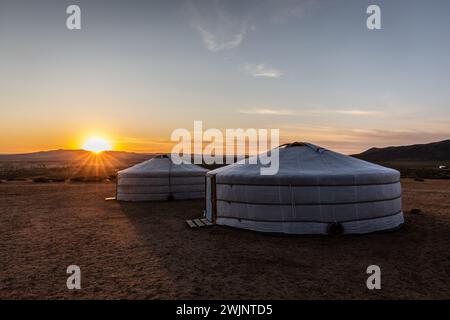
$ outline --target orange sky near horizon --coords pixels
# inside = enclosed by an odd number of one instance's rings
[[[32,130],[15,134],[9,134],[10,138],[6,139],[4,134],[0,139],[0,154],[7,154],[24,153],[62,149],[82,149],[85,142],[90,138],[97,137],[105,139],[111,146],[111,150],[145,153],[169,153],[176,142],[169,141],[171,132],[166,130],[166,135],[152,136],[143,135],[131,137],[117,134],[112,130],[87,130],[79,133],[73,132],[68,128],[59,133],[54,129],[50,128],[46,131],[33,132]],[[395,133],[372,130],[352,130],[322,127],[318,128],[294,128],[280,129],[280,144],[296,141],[306,141],[346,154],[358,153],[375,146],[379,147],[432,142],[446,139],[446,135],[424,135],[419,133],[400,131]]]

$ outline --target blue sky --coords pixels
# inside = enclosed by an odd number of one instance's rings
[[[300,1],[295,0],[199,1],[0,1],[0,152],[20,152],[77,146],[89,135],[97,134],[106,136],[123,149],[135,151],[166,151],[170,146],[170,133],[177,128],[192,128],[194,120],[202,120],[207,128],[279,128],[283,142],[296,140],[308,141],[347,153],[359,152],[370,147],[428,142],[450,138],[450,1]],[[81,8],[82,30],[70,31],[66,28],[66,6],[76,3]],[[366,9],[372,3],[381,7],[382,30],[366,29]]]

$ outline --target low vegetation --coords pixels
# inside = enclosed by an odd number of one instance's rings
[[[10,161],[0,161],[0,180],[9,181],[25,181],[30,180],[36,183],[59,182],[93,182],[116,181],[116,172],[135,164],[135,162],[124,162],[116,166],[109,165],[102,166],[84,165],[72,162],[71,163],[54,161],[44,162]],[[403,178],[424,179],[450,179],[450,168],[439,169],[439,164],[449,165],[449,162],[410,162],[404,161],[394,162],[377,162],[381,165],[399,170]],[[222,166],[217,164],[211,165],[202,164],[201,166],[211,170],[215,169]]]
[[[124,169],[135,164],[135,162],[124,162],[119,165],[112,165],[103,163],[99,165],[85,164],[81,161],[76,162],[56,161],[0,161],[0,180],[11,181],[32,181],[36,183],[61,182],[69,181],[70,182],[92,182],[115,181],[116,177],[117,171]]]

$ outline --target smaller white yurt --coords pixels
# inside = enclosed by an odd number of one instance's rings
[[[171,200],[194,199],[200,199],[205,197],[205,175],[208,170],[193,164],[185,163],[177,165],[173,163],[169,156],[165,155],[161,155],[126,169],[119,171],[117,175],[117,184],[116,199],[120,201],[158,201]]]
[[[398,171],[328,150],[309,143],[296,142],[279,147],[279,171],[273,175],[261,175],[261,164],[253,164],[243,161],[208,172],[206,181],[207,185],[206,218],[213,223],[264,232],[295,234],[327,234],[347,233],[361,234],[398,228],[404,221],[402,210],[400,176]]]

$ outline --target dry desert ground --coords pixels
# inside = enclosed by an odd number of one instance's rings
[[[450,180],[427,180],[423,182],[403,180],[404,195],[403,199],[406,222],[403,228],[395,232],[358,236],[288,236],[264,234],[218,226],[205,228],[189,229],[184,220],[201,216],[204,201],[190,201],[147,203],[122,203],[103,200],[114,195],[115,185],[111,183],[53,183],[9,182],[0,184],[0,299],[7,299],[227,299],[335,299],[348,298],[377,299],[450,298]],[[366,267],[372,264],[380,265],[382,272],[382,290],[369,291],[366,287]],[[82,290],[71,291],[66,288],[66,267],[73,264],[80,265]],[[422,214],[407,213],[413,208],[421,208]]]

